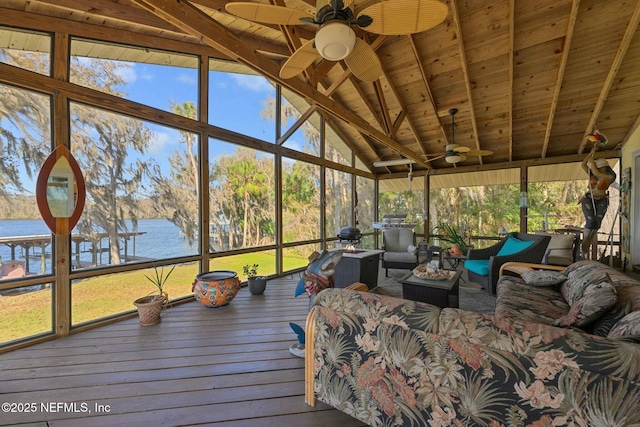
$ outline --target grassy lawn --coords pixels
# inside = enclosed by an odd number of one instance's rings
[[[133,300],[156,292],[154,285],[147,280],[144,275],[155,276],[153,269],[105,275],[77,281],[72,284],[72,324],[75,325],[135,309]],[[52,291],[48,289],[24,293],[20,295],[0,296],[0,344],[52,330]],[[237,272],[238,276],[242,281],[246,280],[241,268],[246,264],[259,264],[258,274],[270,275],[275,271],[275,259],[272,252],[266,252],[231,256],[211,261],[210,270],[229,270]],[[192,295],[191,287],[198,272],[198,263],[177,265],[164,287],[171,299]],[[287,258],[287,265],[306,266],[309,261],[305,258]],[[170,267],[165,267],[165,274],[169,271]]]

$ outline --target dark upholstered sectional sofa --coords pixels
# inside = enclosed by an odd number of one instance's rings
[[[597,262],[568,266],[568,276],[585,289],[584,282],[597,277],[596,287],[601,284],[601,273],[605,272],[622,297],[603,313],[617,319],[606,334],[616,331],[616,336],[602,336],[586,332],[585,328],[552,326],[556,317],[584,319],[564,307],[545,320],[531,321],[528,310],[537,304],[537,294],[528,291],[543,289],[522,283],[511,277],[503,279],[508,285],[498,285],[498,300],[505,300],[503,292],[517,286],[524,297],[517,309],[515,299],[507,306],[508,316],[492,316],[451,308],[443,309],[427,304],[384,296],[341,289],[327,289],[319,294],[308,317],[306,359],[307,402],[313,405],[318,399],[372,426],[640,426],[640,344],[634,342],[634,318],[629,316],[640,307],[640,284]],[[575,288],[570,299],[585,302]],[[562,294],[560,284],[547,287]],[[562,304],[551,299],[550,305]],[[611,304],[610,297],[601,299]]]

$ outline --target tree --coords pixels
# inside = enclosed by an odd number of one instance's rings
[[[104,231],[109,239],[110,262],[116,264],[121,263],[119,233],[128,231],[126,220],[131,219],[134,230],[137,226],[137,211],[138,201],[136,196],[141,188],[143,179],[147,171],[147,165],[139,159],[129,162],[128,157],[131,152],[143,153],[148,146],[152,137],[152,132],[137,120],[124,116],[80,105],[74,105],[73,111],[71,139],[72,151],[83,171],[86,184],[88,202],[82,217],[77,226],[80,232],[97,240]]]
[[[153,187],[153,193],[152,198],[158,211],[165,212],[169,215],[168,220],[180,228],[181,232],[186,236],[190,245],[194,242],[199,230],[199,196],[200,192],[198,152],[198,139],[195,133],[180,131],[180,138],[181,150],[176,150],[169,156],[169,163],[171,168],[169,178],[164,175],[157,164],[153,164],[153,171],[150,175]],[[196,105],[190,101],[186,101],[180,104],[176,103],[171,103],[171,111],[182,116],[196,120],[198,114]]]
[[[32,178],[36,176],[50,149],[51,138],[50,97],[32,91],[15,88],[10,86],[0,85],[0,124],[0,154],[0,204],[3,198],[8,208],[11,204],[9,196],[13,193],[23,193],[27,191],[20,177],[20,165],[23,165],[28,177]],[[0,49],[0,61],[46,75],[49,65],[48,55],[40,53],[31,53],[7,49]]]
[[[79,231],[96,237],[105,231],[109,239],[111,259],[114,263],[120,262],[118,232],[127,230],[126,219],[136,220],[136,193],[140,187],[146,167],[141,161],[127,162],[131,150],[143,153],[149,142],[152,133],[138,120],[78,104],[72,104],[70,149],[78,162],[85,177],[87,196],[84,215],[78,225]],[[28,176],[34,176],[51,150],[50,119],[50,101],[48,97],[29,91],[0,85],[3,101],[0,105],[0,119],[7,124],[0,131],[0,149],[9,154],[0,160],[0,194],[5,199],[9,190],[25,192],[18,165],[21,161]],[[125,95],[121,88],[126,84],[121,71],[129,65],[114,61],[103,61],[72,58],[70,82],[119,96]],[[1,50],[0,54],[3,60],[17,66],[46,74],[49,62],[46,55],[9,50]]]

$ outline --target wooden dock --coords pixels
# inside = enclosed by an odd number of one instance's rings
[[[309,300],[304,296],[293,298],[298,277],[269,280],[265,294],[253,297],[245,286],[227,307],[207,308],[195,301],[170,308],[160,324],[144,328],[134,318],[0,355],[0,401],[18,405],[35,404],[35,412],[0,413],[0,425],[49,427],[98,426],[179,426],[202,425],[232,427],[239,426],[363,426],[361,422],[320,402],[313,408],[304,403],[304,360],[290,355],[287,348],[297,340],[289,325],[289,321],[304,325]]]
[[[25,275],[28,275],[30,271],[30,259],[40,260],[41,269],[41,273],[44,273],[45,260],[51,256],[46,250],[52,243],[52,234],[38,235],[12,236],[0,237],[0,244],[10,248],[10,259],[4,261],[11,261],[20,260],[17,256],[16,249],[21,248],[24,253],[24,265]],[[102,263],[102,253],[109,250],[102,247],[103,239],[109,238],[107,233],[101,233],[94,236],[89,236],[78,234],[71,234],[72,246],[72,268],[76,269],[95,266]],[[135,252],[136,242],[136,237],[142,235],[146,234],[146,232],[122,232],[118,234],[118,238],[122,240],[123,253],[122,255],[125,262],[130,262],[150,259],[146,258],[137,257]],[[80,261],[81,246],[84,242],[91,244],[92,262]],[[129,239],[132,239],[132,254],[129,256]],[[39,248],[39,252],[35,251]]]

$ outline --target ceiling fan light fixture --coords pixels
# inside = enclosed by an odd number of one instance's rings
[[[462,160],[462,156],[458,154],[452,154],[454,155],[449,155],[445,157],[446,162],[449,163],[454,164]]]
[[[355,33],[349,25],[339,21],[327,23],[320,28],[316,34],[315,39],[315,45],[318,52],[323,58],[332,61],[338,61],[347,57],[352,51],[356,42],[356,38]]]

